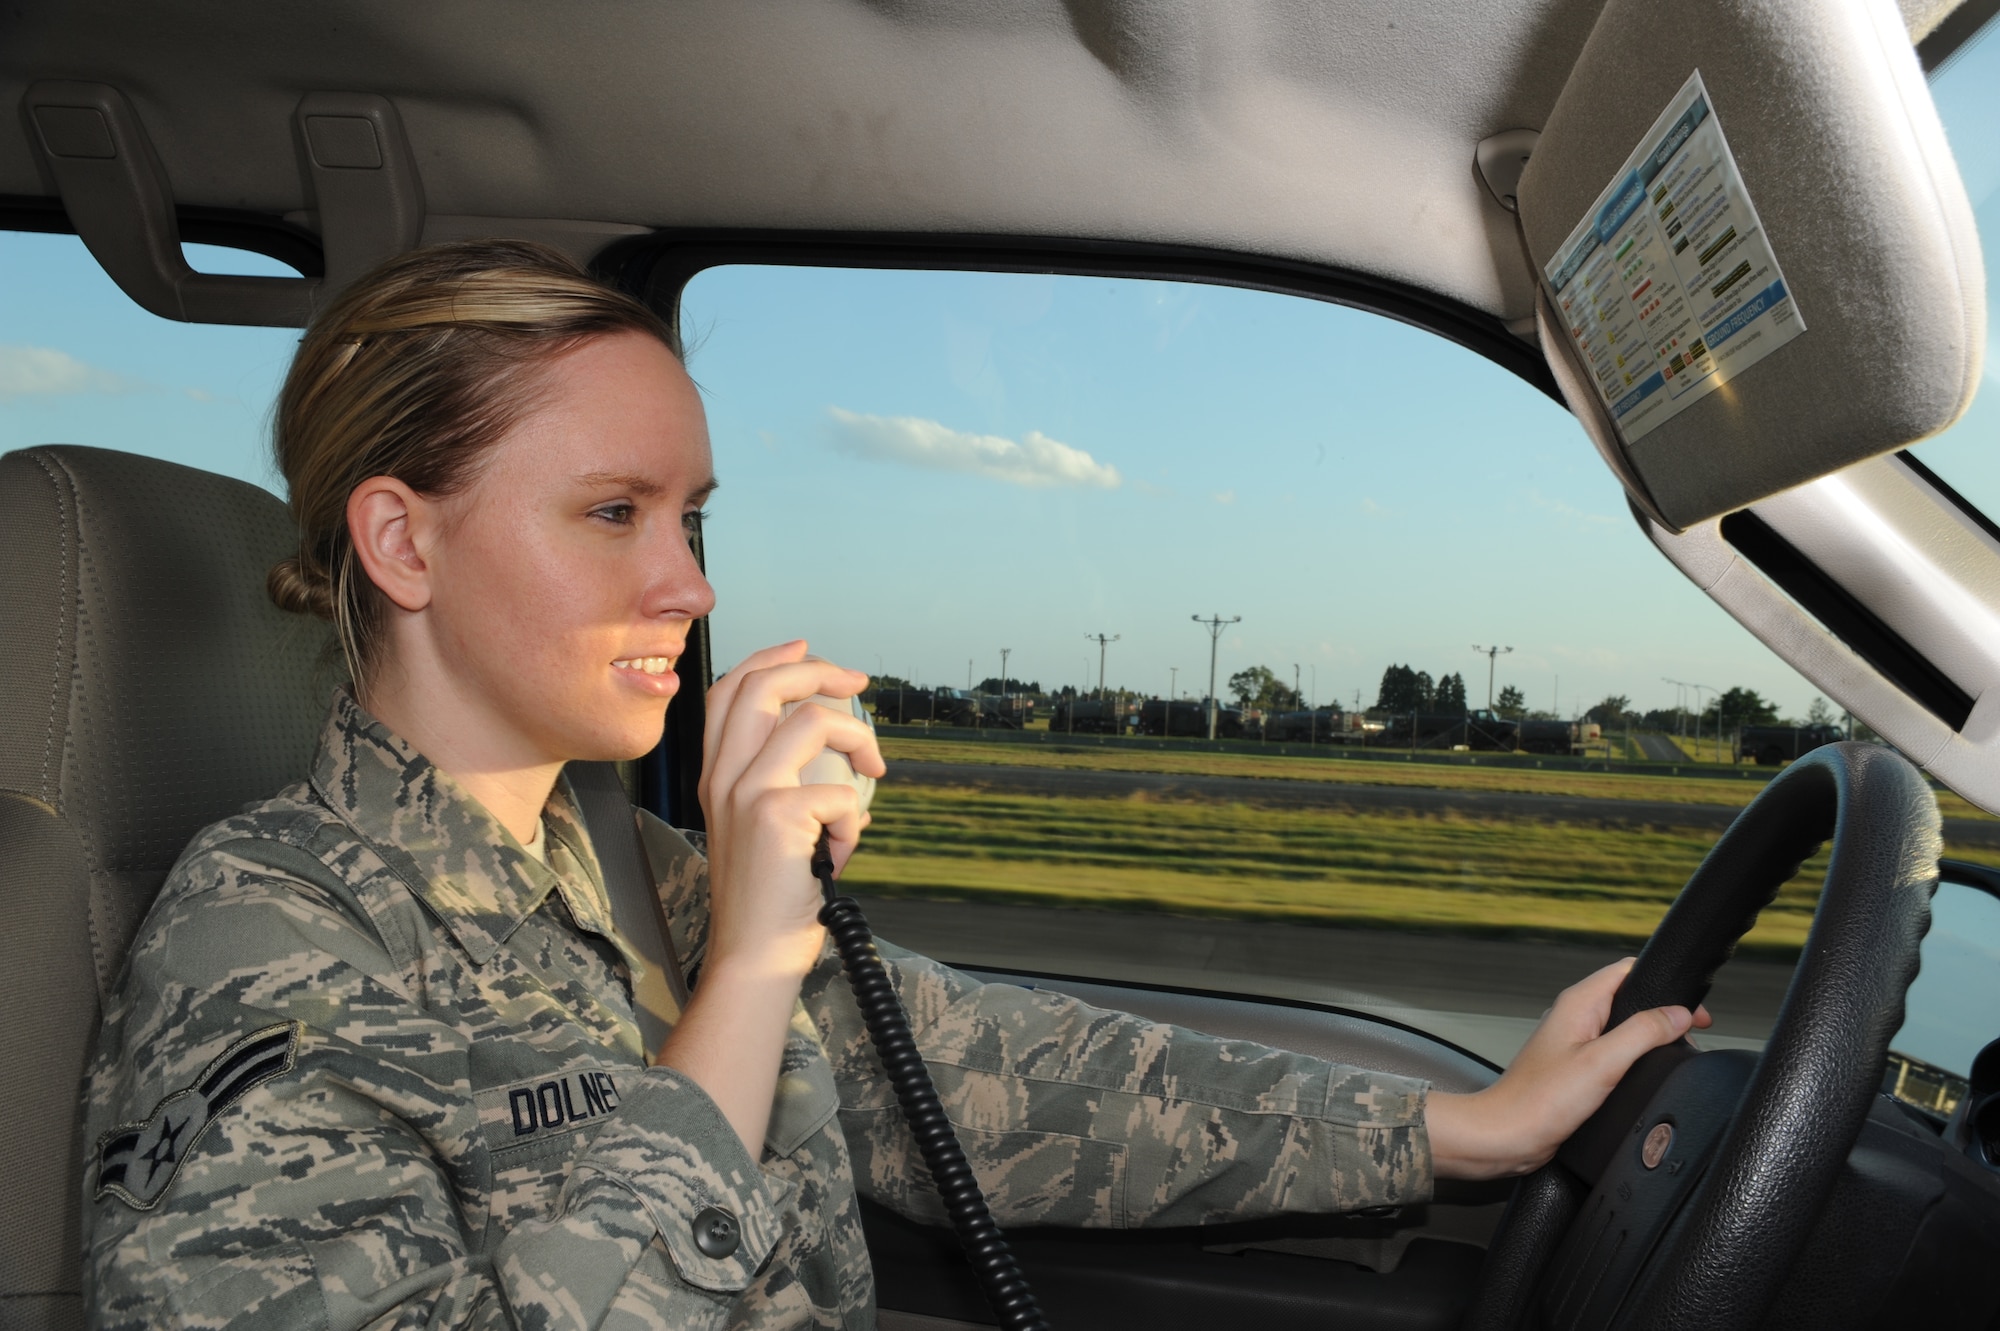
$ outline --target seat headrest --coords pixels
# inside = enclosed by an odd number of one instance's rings
[[[163,461],[102,449],[51,445],[0,455],[0,786],[49,805],[75,832],[90,870],[92,931],[101,991],[109,985],[135,926],[180,851],[198,829],[304,776],[336,670],[327,625],[277,610],[264,594],[267,568],[297,548],[296,530],[283,503],[252,485]]]

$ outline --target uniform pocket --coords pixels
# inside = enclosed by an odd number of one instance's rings
[[[170,1324],[188,1326],[219,1326],[238,1322],[275,1327],[325,1327],[329,1321],[314,1262],[302,1244],[289,1242],[219,1263],[167,1298]]]

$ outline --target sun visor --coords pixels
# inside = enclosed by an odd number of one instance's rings
[[[1985,334],[1984,276],[1973,215],[1896,4],[1885,0],[1609,0],[1552,112],[1518,184],[1518,210],[1525,246],[1541,283],[1543,343],[1570,404],[1639,504],[1677,530],[1944,429],[1968,406],[1979,379]]]

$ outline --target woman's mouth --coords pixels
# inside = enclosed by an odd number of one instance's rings
[[[664,656],[651,656],[612,661],[614,668],[631,672],[657,676],[669,673],[674,669],[675,658]]]

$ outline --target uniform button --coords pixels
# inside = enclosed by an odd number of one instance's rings
[[[723,1259],[735,1254],[740,1244],[740,1229],[736,1217],[724,1208],[710,1206],[697,1213],[692,1222],[693,1235],[697,1247],[704,1255],[714,1259]]]

